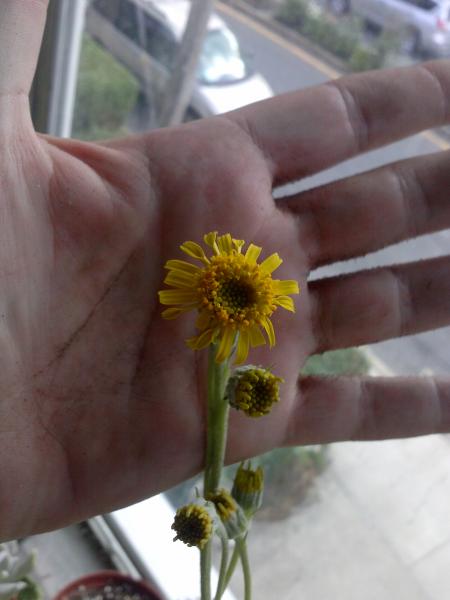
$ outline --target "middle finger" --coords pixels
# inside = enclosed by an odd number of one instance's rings
[[[311,269],[327,264],[364,255],[409,238],[450,228],[450,204],[449,200],[450,178],[450,150],[402,161],[365,173],[319,187],[279,201],[280,207],[298,218],[299,241],[308,256]]]

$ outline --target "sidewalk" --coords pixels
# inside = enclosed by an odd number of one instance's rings
[[[254,597],[261,600],[370,600],[443,600],[450,595],[450,530],[449,507],[450,487],[449,441],[447,436],[438,435],[407,440],[363,443],[356,442],[335,444],[331,449],[329,467],[318,480],[309,500],[286,520],[277,522],[256,522],[249,537],[249,549],[254,581]],[[236,596],[241,597],[242,583],[235,587]]]

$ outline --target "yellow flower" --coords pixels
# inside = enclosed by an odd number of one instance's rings
[[[265,344],[264,331],[271,347],[275,344],[275,332],[270,318],[278,306],[295,313],[293,300],[288,295],[300,293],[297,281],[272,279],[272,273],[281,265],[282,260],[276,252],[260,263],[256,262],[263,249],[251,243],[243,254],[244,241],[232,238],[230,234],[218,236],[216,231],[204,236],[204,241],[212,250],[212,256],[207,257],[202,246],[189,240],[180,246],[181,250],[194,259],[200,262],[200,266],[181,260],[169,260],[164,267],[169,271],[164,282],[173,288],[159,292],[160,303],[171,307],[162,312],[164,318],[173,319],[192,309],[198,310],[197,327],[200,334],[186,341],[190,347],[198,350],[216,341],[220,343],[215,360],[220,363],[231,355],[238,334],[237,344],[236,363],[243,363],[248,355],[249,348]]]
[[[226,393],[229,403],[235,409],[244,411],[249,417],[258,417],[269,414],[274,404],[279,401],[279,383],[285,383],[283,379],[276,376],[269,370],[264,368],[251,365],[246,365],[235,370],[235,371],[228,381]]]
[[[192,503],[178,509],[175,516],[174,521],[171,528],[177,533],[173,541],[180,540],[189,546],[197,546],[200,550],[204,547],[211,537],[214,529],[214,520],[207,506],[196,503]]]

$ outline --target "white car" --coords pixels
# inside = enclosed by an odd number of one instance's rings
[[[86,31],[137,77],[143,89],[156,104],[163,93],[171,67],[184,32],[191,3],[187,0],[93,0],[88,7],[86,18]],[[217,14],[213,14],[209,21],[198,64],[196,82],[189,108],[190,116],[203,117],[219,114],[272,96],[273,92],[264,78],[253,71],[242,55],[235,35]]]
[[[416,55],[425,53],[440,57],[450,57],[450,0],[327,0],[331,10],[338,15],[351,12],[359,16],[385,30],[397,33],[399,37],[400,49],[407,54]]]

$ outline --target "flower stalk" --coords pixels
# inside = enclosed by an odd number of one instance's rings
[[[209,347],[208,368],[208,389],[207,412],[207,428],[206,459],[204,479],[204,493],[205,497],[209,494],[215,492],[218,488],[224,461],[228,423],[229,405],[225,398],[225,390],[228,380],[230,370],[229,365],[229,359],[220,364],[216,362],[217,345],[213,344]]]
[[[229,364],[230,358],[221,363],[216,362],[217,345],[213,344],[209,346],[208,367],[208,373],[207,424],[206,461],[204,475],[204,496],[207,497],[217,490],[220,482],[224,461],[228,425],[229,405],[225,397],[225,391],[229,376],[230,369]],[[212,548],[209,542],[201,552],[201,600],[211,600],[211,590],[210,577],[212,561]]]
[[[200,578],[201,596],[201,600],[211,600],[211,580],[210,573],[211,575],[212,557],[212,544],[211,539],[206,545],[200,552]]]
[[[225,591],[227,585],[226,580],[227,569],[228,565],[229,549],[229,542],[228,538],[222,530],[219,535],[221,542],[221,551],[222,551],[218,582],[217,587],[216,594],[213,600],[220,600],[222,596]]]
[[[249,561],[248,556],[246,537],[242,537],[244,538],[239,538],[236,542],[238,549],[242,566],[243,573],[244,579],[244,600],[251,600],[252,593],[251,590],[251,574]]]
[[[229,233],[220,236],[215,232],[210,232],[203,237],[209,256],[200,244],[189,240],[179,247],[192,261],[173,259],[166,262],[167,276],[163,282],[170,287],[159,292],[160,302],[167,307],[161,315],[166,319],[175,319],[192,310],[197,312],[196,326],[198,334],[185,341],[192,350],[200,350],[209,346],[207,385],[206,430],[206,444],[203,498],[177,510],[172,527],[177,534],[175,539],[200,549],[201,600],[211,600],[212,539],[215,534],[220,538],[222,551],[219,578],[214,600],[221,599],[230,581],[238,561],[242,564],[245,588],[245,600],[251,600],[251,579],[246,540],[250,521],[261,505],[264,483],[263,469],[242,464],[237,471],[231,492],[220,487],[226,447],[229,412],[231,407],[254,419],[268,415],[279,400],[279,384],[284,381],[263,367],[248,365],[237,368],[230,378],[230,364],[243,365],[251,348],[267,344],[271,347],[277,342],[271,317],[280,308],[295,313],[294,302],[290,296],[300,292],[297,281],[273,279],[272,274],[283,263],[277,252],[258,262],[262,248],[250,243],[244,251],[245,241],[233,238]],[[229,551],[230,542],[234,539],[234,549],[230,560]]]

